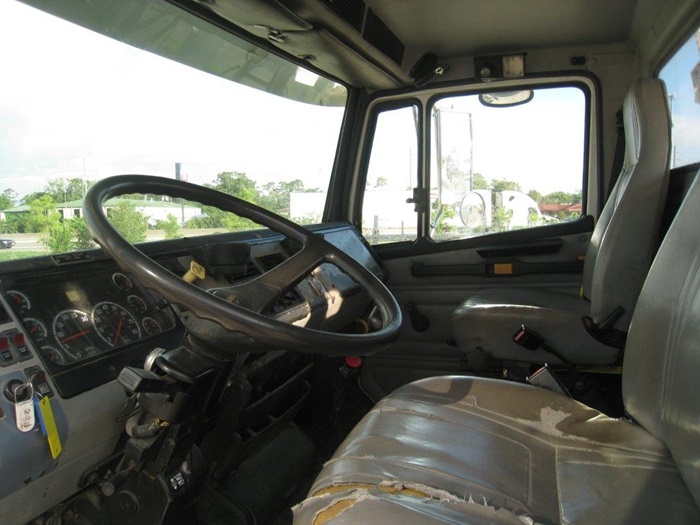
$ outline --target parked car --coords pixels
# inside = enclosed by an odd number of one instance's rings
[[[691,197],[700,159],[700,3],[696,0],[498,0],[363,0],[0,0],[0,47],[4,50],[0,118],[0,185],[5,221],[41,240],[42,256],[6,238],[0,246],[26,258],[0,262],[0,519],[6,525],[441,523],[700,523],[700,444],[697,398],[697,245],[684,199]],[[166,240],[145,242],[152,227],[164,232]]]

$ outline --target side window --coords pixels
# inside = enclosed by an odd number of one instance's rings
[[[415,240],[417,233],[417,216],[414,210],[414,204],[405,202],[412,197],[412,190],[416,185],[418,168],[418,137],[417,124],[418,107],[412,105],[395,109],[384,110],[378,114],[374,134],[367,173],[362,212],[363,235],[372,244]]]
[[[438,99],[432,107],[430,169],[430,199],[431,203],[430,236],[436,240],[450,240],[575,220],[582,215],[582,185],[584,173],[586,115],[586,96],[578,87],[553,87],[532,90],[451,96]]]
[[[666,84],[672,121],[672,136],[671,167],[678,167],[700,162],[700,28],[694,34],[677,52],[661,70],[659,76]]]

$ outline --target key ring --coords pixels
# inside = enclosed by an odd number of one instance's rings
[[[31,396],[30,394],[29,401],[33,398],[35,393],[33,385],[30,381],[16,386],[13,389],[14,401],[16,405],[18,402],[17,398],[19,393],[26,389],[26,388],[30,388]]]

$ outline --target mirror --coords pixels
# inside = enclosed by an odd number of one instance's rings
[[[518,91],[504,91],[488,93],[483,93],[479,95],[479,100],[482,105],[489,107],[511,107],[528,103],[534,98],[534,90],[520,90]]]
[[[490,190],[483,190],[481,191],[471,191],[464,196],[459,206],[459,216],[463,225],[470,230],[474,230],[480,227],[485,228],[491,224],[487,214],[491,207]],[[488,197],[489,202],[487,207],[487,202],[485,197]]]

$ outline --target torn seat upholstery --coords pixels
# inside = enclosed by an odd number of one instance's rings
[[[404,386],[385,398],[358,424],[318,476],[306,500],[295,508],[295,524],[495,524],[528,523],[557,524],[700,524],[700,398],[697,385],[700,374],[700,227],[700,183],[694,182],[655,259],[641,293],[630,327],[623,369],[623,399],[630,419],[613,419],[568,397],[529,385],[481,378],[452,376],[427,379]]]
[[[544,350],[528,351],[511,341],[513,335],[522,324],[544,338],[548,345],[564,355],[569,362],[580,364],[613,364],[619,356],[619,347],[606,345],[607,334],[597,327],[627,332],[636,301],[657,247],[659,227],[668,186],[668,168],[670,144],[670,129],[666,94],[662,81],[655,79],[638,79],[624,100],[623,113],[626,145],[623,169],[597,222],[588,246],[584,267],[581,297],[545,289],[521,288],[495,288],[479,291],[467,298],[453,313],[453,333],[460,350],[464,351],[471,366],[476,370],[486,357],[539,363],[560,361]],[[594,327],[592,331],[583,324],[585,316]]]

